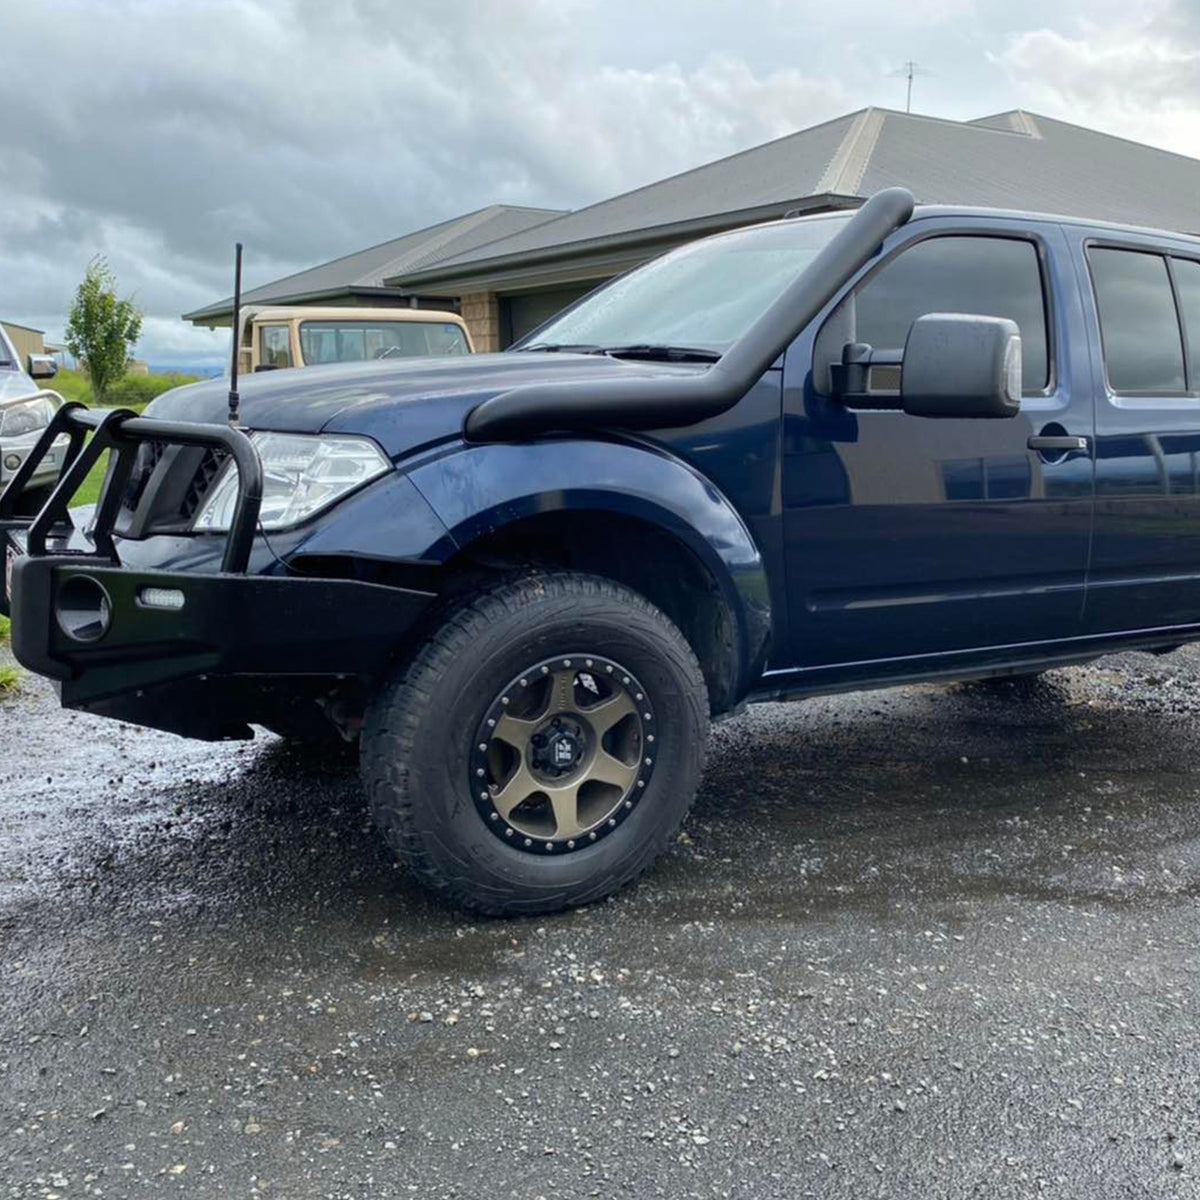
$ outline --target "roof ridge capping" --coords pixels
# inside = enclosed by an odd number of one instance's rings
[[[1043,135],[1034,114],[1022,109],[1013,109],[972,119],[962,123],[971,126],[1024,135],[1041,140]]]
[[[813,190],[813,194],[829,194],[856,195],[885,121],[885,111],[875,107],[869,107],[856,114],[842,141],[834,153]]]

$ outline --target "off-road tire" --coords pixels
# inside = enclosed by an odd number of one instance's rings
[[[415,652],[378,691],[369,706],[361,742],[362,770],[374,821],[395,853],[420,880],[446,899],[492,916],[546,913],[594,901],[611,894],[643,873],[677,834],[691,804],[702,773],[709,714],[705,682],[693,650],[675,625],[641,595],[604,578],[562,570],[512,576],[439,612]],[[499,838],[480,813],[473,794],[470,765],[479,727],[495,698],[532,663],[560,654],[600,654],[622,663],[646,689],[654,706],[656,763],[635,808],[601,840],[558,855],[530,853]]]

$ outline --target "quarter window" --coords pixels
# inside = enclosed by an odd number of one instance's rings
[[[265,366],[283,368],[291,367],[290,330],[287,325],[265,325],[260,328],[260,363]]]
[[[1200,389],[1200,262],[1175,258],[1172,263],[1189,354],[1189,384],[1192,390]]]
[[[1046,313],[1039,255],[1033,242],[1011,238],[955,235],[932,238],[914,244],[880,270],[856,294],[855,339],[878,349],[902,349],[914,320],[928,313],[961,313],[1013,319],[1020,329],[1023,357],[1023,386],[1026,391],[1042,391],[1049,383]]]
[[[1093,248],[1089,255],[1100,323],[1107,377],[1113,391],[1157,394],[1185,392],[1186,383],[1181,332],[1166,262],[1161,255],[1108,248]]]

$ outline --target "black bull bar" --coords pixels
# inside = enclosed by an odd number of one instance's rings
[[[90,409],[79,402],[67,401],[59,409],[0,497],[0,535],[14,529],[26,530],[25,553],[32,557],[45,556],[47,538],[53,530],[74,527],[67,506],[104,452],[112,453],[90,532],[96,555],[112,565],[121,565],[112,535],[140,443],[154,441],[222,450],[234,459],[238,476],[238,498],[222,561],[222,572],[234,574],[246,572],[263,497],[263,467],[255,445],[239,430],[222,426],[158,420],[139,416],[128,409]],[[17,516],[18,499],[56,440],[65,434],[69,439],[56,487],[42,509],[33,517]]]
[[[0,591],[0,608],[12,617],[12,650],[23,666],[58,681],[65,706],[93,709],[185,732],[189,710],[201,703],[198,688],[212,677],[374,677],[386,669],[410,629],[434,598],[432,593],[350,578],[325,578],[296,573],[247,573],[259,526],[264,483],[263,465],[254,443],[242,431],[222,425],[156,420],[122,409],[100,410],[64,402],[0,497],[0,547],[10,584]],[[148,441],[225,451],[237,467],[238,495],[218,570],[158,570],[141,562],[123,565],[114,533],[140,445]],[[56,486],[36,515],[20,515],[18,500],[41,460],[64,434],[70,439]],[[76,530],[68,504],[105,451],[111,458],[88,530]],[[104,620],[98,628],[72,618],[70,596],[79,594],[81,578],[89,595],[103,598]],[[155,703],[155,690],[170,685],[186,713],[167,724],[146,711]],[[146,600],[171,590],[178,607],[158,608]]]

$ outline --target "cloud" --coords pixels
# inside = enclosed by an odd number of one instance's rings
[[[160,363],[213,354],[210,337],[180,323],[177,315],[228,293],[232,242],[247,242],[247,287],[494,202],[577,207],[868,104],[901,104],[904,84],[890,73],[908,56],[935,72],[918,83],[918,109],[961,118],[1019,104],[1184,149],[1195,134],[1199,0],[1161,1],[1130,10],[1123,0],[1073,0],[1052,10],[1033,0],[923,0],[908,6],[863,0],[814,7],[781,0],[685,0],[648,6],[644,0],[338,0],[4,0],[0,31],[0,313],[60,333],[72,292],[92,254],[106,253],[121,284],[148,312],[140,355]]]
[[[448,5],[431,0],[220,4],[157,0],[155,4],[70,2],[56,4],[54,70],[37,55],[9,57],[0,71],[0,107],[13,154],[0,170],[7,204],[0,220],[0,306],[17,317],[60,327],[71,292],[90,256],[101,251],[150,316],[140,352],[153,359],[200,342],[166,335],[169,320],[228,291],[230,246],[237,237],[247,242],[247,286],[493,202],[575,207],[845,110],[850,100],[831,76],[792,69],[757,71],[735,56],[711,55],[690,69],[670,62],[639,70],[583,61],[574,31],[582,5],[545,0]],[[6,9],[4,46],[35,45],[45,39],[44,5],[16,2]]]
[[[1022,106],[1100,128],[1194,157],[1200,147],[1200,0],[1176,3],[1155,0],[1125,8],[1121,15],[1102,20],[1081,20],[1071,34],[1044,27],[1015,35],[996,58],[1028,100]]]

